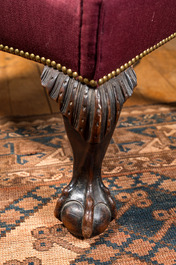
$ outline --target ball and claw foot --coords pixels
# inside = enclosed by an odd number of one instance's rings
[[[82,195],[78,194],[79,183],[75,182],[74,184],[69,185],[63,190],[62,194],[57,203],[55,210],[55,217],[62,221],[65,226],[71,233],[78,237],[89,238],[97,235],[102,233],[106,229],[109,224],[116,216],[117,212],[114,199],[112,198],[108,189],[104,185],[101,181],[97,181],[96,185],[88,184],[84,191]]]

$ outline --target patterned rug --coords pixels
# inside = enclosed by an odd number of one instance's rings
[[[103,166],[103,176],[105,185],[109,186],[112,194],[116,200],[118,212],[117,219],[110,224],[108,228],[102,235],[86,240],[80,240],[71,235],[54,216],[53,213],[57,198],[61,192],[62,188],[69,182],[72,174],[72,155],[68,141],[64,131],[62,119],[59,115],[52,116],[9,119],[0,119],[0,265],[61,265],[73,264],[86,265],[90,264],[103,265],[113,264],[126,265],[134,264],[139,265],[151,264],[170,265],[176,264],[176,108],[164,106],[145,106],[143,107],[130,107],[124,108],[121,117],[106,155]]]

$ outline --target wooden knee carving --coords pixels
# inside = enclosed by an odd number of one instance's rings
[[[63,116],[67,134],[72,147],[74,160],[73,171],[73,176],[71,181],[63,191],[57,203],[55,210],[55,216],[61,220],[71,233],[77,236],[87,238],[102,233],[107,227],[111,220],[115,219],[116,213],[116,208],[115,203],[108,190],[104,185],[101,178],[101,168],[103,159],[110,141],[121,111],[123,104],[128,97],[132,95],[133,90],[136,85],[136,76],[133,69],[129,68],[117,76],[97,88],[91,88],[58,71],[48,67],[45,67],[41,77],[42,85],[46,87],[51,98],[58,102],[59,109]]]

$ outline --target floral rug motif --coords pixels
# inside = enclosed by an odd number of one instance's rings
[[[9,119],[0,119],[0,261],[0,265],[86,265],[90,264],[101,265],[117,264],[122,265],[143,265],[147,264],[166,265],[176,265],[176,108],[169,106],[151,105],[140,107],[127,107],[123,109],[119,123],[115,131],[103,163],[103,168],[102,172],[105,185],[109,187],[112,194],[116,201],[118,212],[117,217],[103,234],[87,240],[80,240],[71,235],[63,225],[54,216],[53,212],[58,197],[63,189],[70,181],[72,174],[72,154],[68,140],[66,136],[62,119],[59,115]]]

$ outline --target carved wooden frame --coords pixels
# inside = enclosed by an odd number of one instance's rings
[[[101,176],[101,170],[102,162],[117,122],[124,102],[131,96],[136,85],[136,76],[132,66],[126,70],[97,88],[92,88],[52,68],[45,66],[44,70],[41,77],[42,85],[47,88],[50,97],[58,103],[59,109],[63,116],[67,134],[72,147],[74,160],[73,167],[73,176],[71,181],[63,191],[57,203],[55,210],[55,216],[63,222],[70,232],[77,236],[87,238],[102,233],[107,227],[111,220],[115,219],[116,213],[116,208],[115,203],[108,190],[103,184]]]

